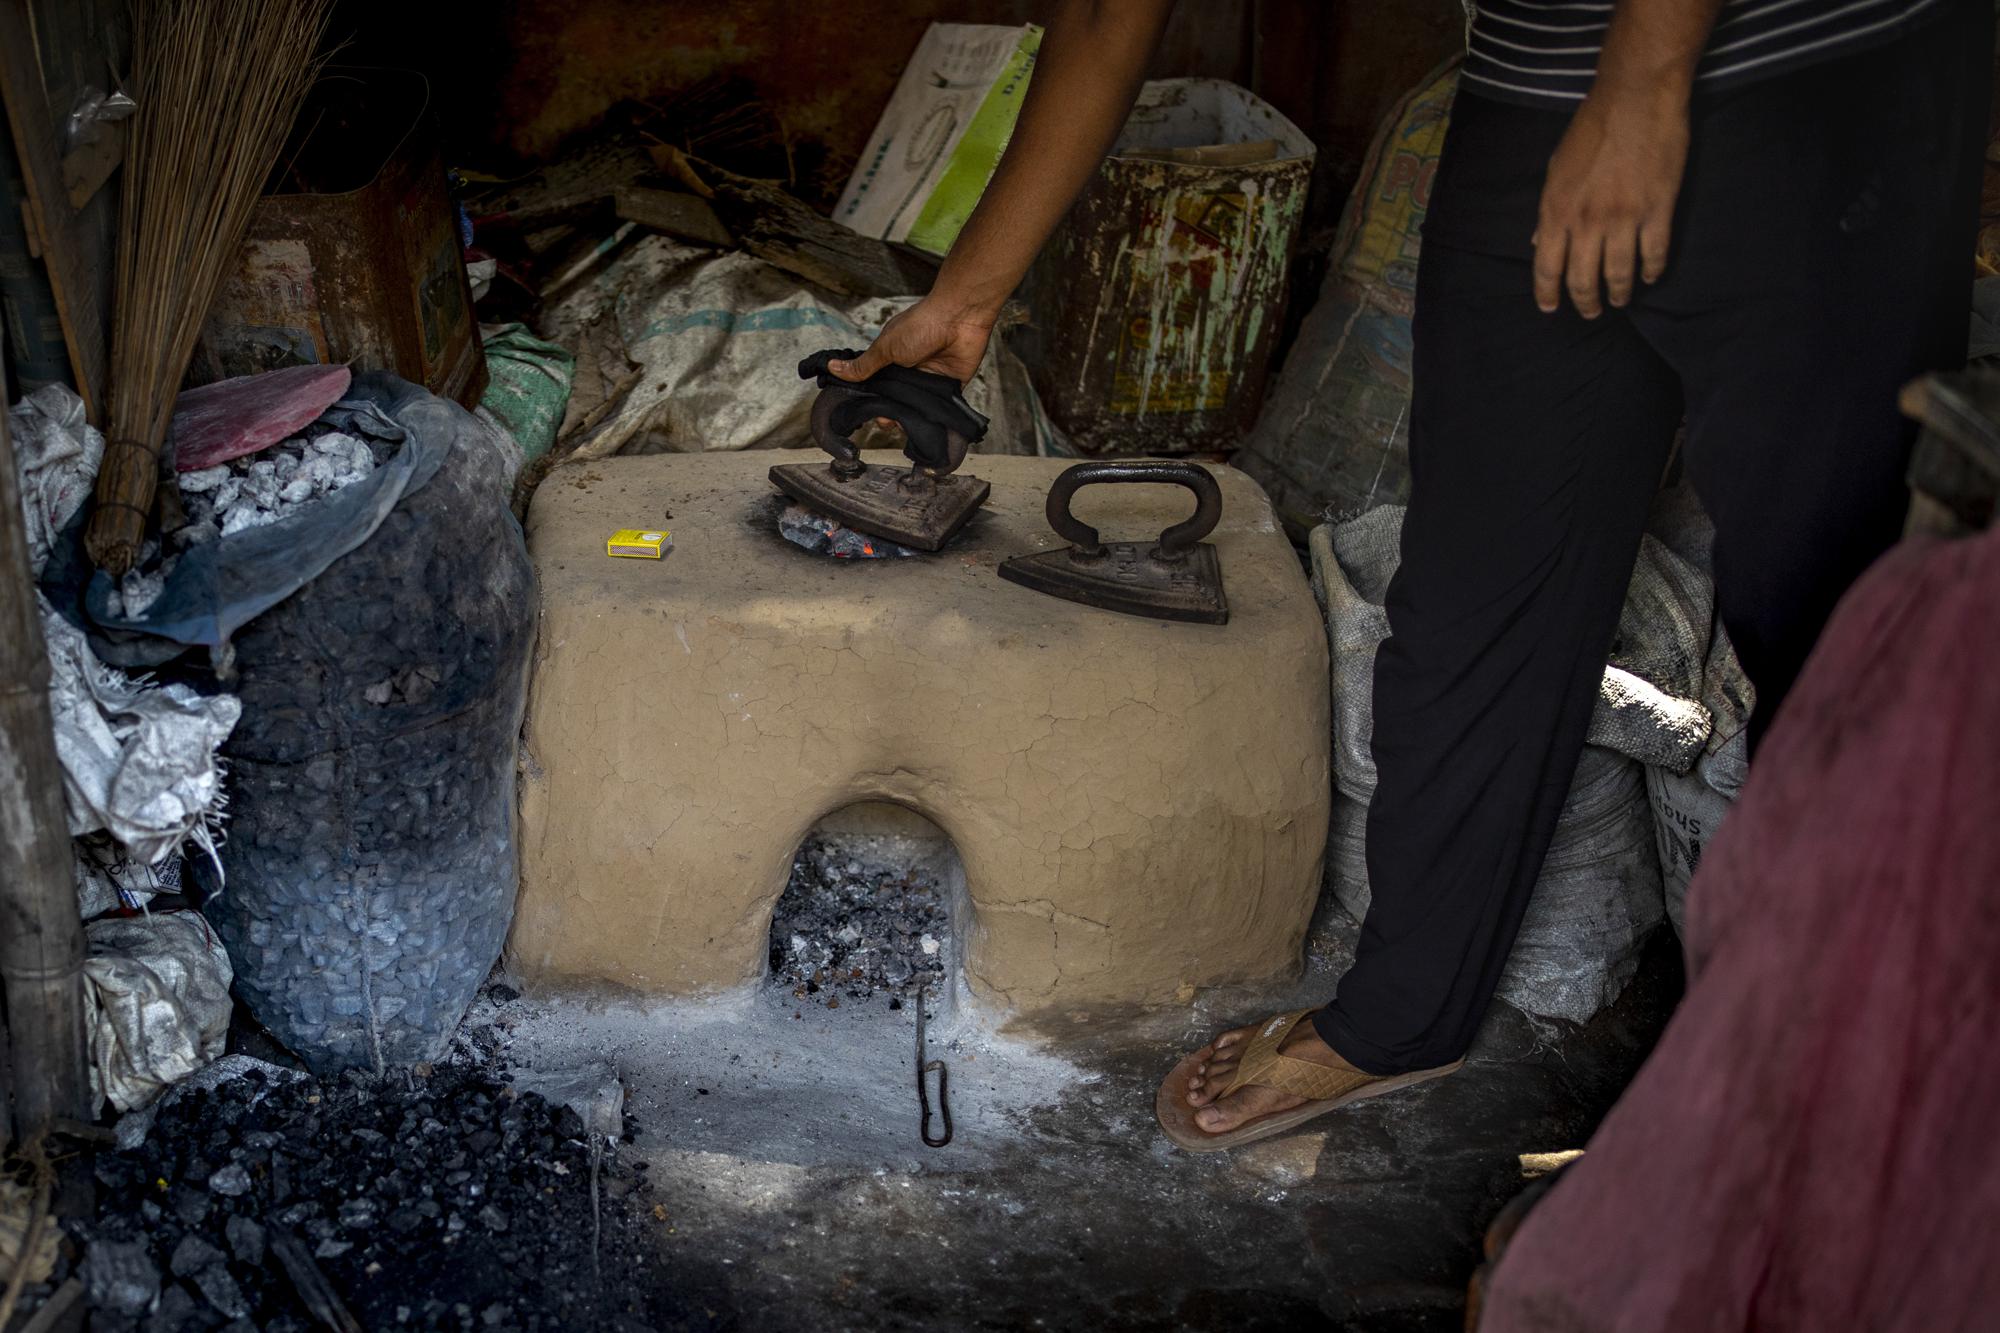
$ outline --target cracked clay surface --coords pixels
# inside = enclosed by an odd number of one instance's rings
[[[593,461],[574,484],[542,487],[527,526],[545,607],[530,701],[522,805],[522,887],[508,962],[525,979],[599,982],[640,994],[720,992],[762,975],[770,912],[800,841],[821,817],[859,801],[889,800],[927,815],[954,841],[966,869],[965,975],[975,997],[1019,1014],[1168,1001],[1192,987],[1266,980],[1295,973],[1320,879],[1330,788],[1326,641],[1321,620],[1297,561],[1254,482],[1221,466],[1224,516],[1215,533],[1233,617],[1228,627],[1170,624],[1080,607],[999,580],[1002,558],[1058,545],[1042,514],[1047,487],[1065,460],[982,456],[976,468],[994,487],[989,504],[947,552],[909,561],[834,562],[791,547],[776,532],[768,453],[646,456]],[[1185,516],[1188,501],[1176,487],[1087,487],[1076,513],[1114,539],[1143,537]],[[608,559],[604,537],[632,524],[669,526],[675,547],[663,561]]]

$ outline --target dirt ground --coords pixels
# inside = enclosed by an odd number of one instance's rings
[[[1189,1154],[1170,1147],[1152,1122],[1153,1091],[1179,1054],[1225,1026],[1324,998],[1349,958],[1354,926],[1332,912],[1315,928],[1303,977],[1260,993],[1206,993],[1186,1012],[1033,1033],[997,1030],[961,992],[932,990],[927,1052],[948,1066],[953,1140],[940,1149],[921,1143],[915,1076],[916,1006],[911,988],[806,987],[785,976],[717,1001],[640,1005],[574,996],[524,996],[500,977],[486,986],[446,1059],[413,1073],[320,1080],[269,1066],[163,1103],[144,1132],[55,1163],[64,1234],[53,1274],[23,1292],[19,1326],[149,1333],[330,1328],[325,1291],[363,1328],[484,1330],[1213,1329],[1458,1330],[1484,1224],[1524,1183],[1523,1156],[1580,1148],[1656,1038],[1680,986],[1677,944],[1663,931],[1620,1001],[1584,1028],[1537,1022],[1497,1004],[1466,1067],[1455,1076],[1349,1109],[1287,1136],[1231,1153]]]
[[[912,1007],[846,1000],[834,1011],[775,987],[718,1004],[646,1007],[523,999],[495,1014],[511,1058],[529,1065],[594,1053],[619,1064],[653,1203],[665,1212],[655,1236],[669,1271],[694,1275],[743,1327],[826,1330],[1261,1328],[1458,1329],[1483,1226],[1523,1184],[1522,1156],[1580,1148],[1654,1040],[1681,982],[1672,935],[1655,938],[1637,982],[1589,1027],[1558,1031],[1497,1005],[1466,1068],[1455,1076],[1339,1113],[1299,1133],[1228,1154],[1184,1154],[1161,1138],[1150,1114],[1156,1084],[1178,1055],[1220,1026],[1323,996],[1345,961],[1345,932],[1323,927],[1308,974],[1281,994],[1205,996],[1194,1016],[1025,1038],[987,1031],[972,1012],[954,1009],[930,1021],[929,1053],[948,1062],[955,1138],[939,1150],[919,1142]]]

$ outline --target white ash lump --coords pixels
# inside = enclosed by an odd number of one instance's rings
[[[379,462],[368,441],[331,429],[318,433],[295,437],[253,454],[214,467],[180,474],[178,482],[189,523],[176,534],[182,546],[191,546],[286,518],[297,509],[368,476]]]
[[[899,1008],[901,994],[917,985],[942,979],[948,950],[948,910],[937,883],[924,871],[865,864],[815,838],[802,845],[772,918],[770,962],[773,981],[792,990],[796,997],[837,1006],[840,995],[857,1000],[888,991],[892,1008]]]

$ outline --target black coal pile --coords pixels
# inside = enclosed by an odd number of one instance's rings
[[[279,1080],[254,1071],[207,1091],[183,1093],[162,1106],[144,1144],[129,1152],[103,1152],[95,1159],[96,1216],[66,1223],[71,1243],[47,1292],[74,1271],[84,1283],[92,1331],[264,1330],[279,1333],[320,1328],[479,1330],[708,1329],[728,1324],[719,1285],[665,1270],[653,1232],[660,1228],[641,1173],[621,1160],[617,1147],[589,1134],[575,1111],[514,1090],[491,1063],[464,1062],[414,1076]]]
[[[790,879],[774,911],[769,964],[774,981],[791,988],[795,995],[837,1005],[839,996],[861,999],[886,991],[897,1008],[903,991],[942,979],[949,936],[947,908],[937,883],[921,870],[867,865],[819,839],[809,839],[796,854]]]

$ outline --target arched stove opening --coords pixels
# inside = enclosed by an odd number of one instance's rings
[[[873,801],[850,805],[826,815],[809,831],[794,854],[786,886],[772,908],[766,984],[790,992],[794,1001],[830,1009],[874,1003],[896,1011],[914,1002],[918,987],[926,988],[933,1013],[952,1005],[970,910],[963,865],[947,833],[923,815],[902,805]]]

